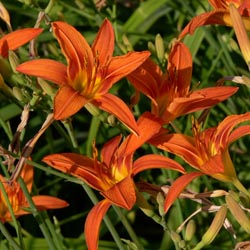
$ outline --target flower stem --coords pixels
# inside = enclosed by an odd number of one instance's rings
[[[137,236],[127,219],[121,211],[121,209],[119,207],[113,206],[113,208],[119,217],[122,223],[126,229],[126,230],[134,243],[137,245],[137,248],[142,250],[144,249],[139,240]]]
[[[77,148],[78,146],[77,140],[76,139],[74,133],[73,127],[71,121],[67,120],[68,121],[63,122],[64,126],[66,129],[71,140],[73,148]]]
[[[248,191],[237,178],[235,179],[234,179],[232,183],[233,183],[233,184],[239,191],[243,193],[248,197],[250,198],[250,193]]]
[[[15,241],[9,233],[8,231],[2,223],[0,221],[0,230],[1,232],[13,248],[15,250],[22,250],[22,249]]]
[[[57,249],[54,243],[47,227],[42,216],[41,215],[38,211],[32,199],[26,186],[26,185],[21,177],[18,178],[18,183],[19,183],[22,190],[23,191],[28,202],[33,215],[37,221],[42,232],[48,244],[50,250],[55,250]]]

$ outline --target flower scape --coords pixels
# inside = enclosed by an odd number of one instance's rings
[[[0,197],[0,249],[27,250],[31,249],[68,250],[128,249],[151,250],[248,249],[250,233],[250,146],[250,37],[250,2],[246,0],[169,1],[165,0],[125,1],[101,1],[8,0],[0,2],[1,35],[0,40]]]

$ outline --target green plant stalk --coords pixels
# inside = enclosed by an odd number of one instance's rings
[[[0,223],[0,230],[1,232],[13,248],[15,250],[23,250],[15,241],[11,236],[1,221]]]
[[[44,11],[47,15],[51,10],[52,9],[55,2],[55,0],[50,0],[47,6]]]
[[[13,137],[13,135],[10,129],[10,128],[2,118],[0,115],[0,124],[4,131],[8,137],[9,140],[11,141]]]
[[[141,244],[137,236],[127,219],[124,215],[119,207],[115,206],[113,206],[113,210],[114,209],[116,213],[119,217],[122,223],[126,229],[126,230],[134,243],[137,245],[138,249],[143,250],[144,248]]]
[[[47,226],[48,227],[51,234],[55,243],[55,247],[56,246],[58,250],[62,250],[66,249],[66,248],[63,243],[60,236],[55,230],[55,228],[48,216],[48,215],[45,210],[46,217],[45,218],[45,222]]]
[[[68,119],[66,122],[63,122],[64,126],[66,129],[70,138],[73,148],[78,148],[78,144],[74,134],[74,132],[72,124]]]
[[[96,137],[100,124],[101,121],[100,120],[98,117],[93,116],[91,122],[89,131],[87,140],[86,145],[87,143],[86,150],[86,155],[90,157],[91,157],[92,151],[92,145],[93,141]]]
[[[107,215],[104,216],[104,221],[107,227],[116,243],[119,249],[120,250],[126,250],[126,249],[123,244],[118,234],[111,221]],[[91,188],[87,185],[83,183],[82,186],[92,202],[94,204],[98,203],[98,200],[95,194]]]
[[[45,238],[50,250],[57,250],[57,249],[53,241],[49,231],[45,223],[43,218],[36,208],[31,196],[30,195],[25,183],[21,177],[18,178],[18,183],[19,183],[22,190],[28,202],[33,215],[37,221],[42,232]]]
[[[239,191],[243,193],[248,197],[250,198],[250,193],[248,191],[237,178],[235,179],[234,179],[232,183],[233,183],[233,184]]]

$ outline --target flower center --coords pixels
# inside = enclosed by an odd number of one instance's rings
[[[12,209],[14,213],[18,212],[20,208],[24,205],[25,201],[25,198],[23,193],[18,184],[14,183],[12,185],[6,184],[4,184],[5,190],[8,196],[9,201],[12,207]],[[0,221],[6,222],[4,221],[9,220],[10,220],[10,218],[9,209],[5,198],[3,194],[4,193],[1,193],[0,198]]]
[[[88,100],[92,100],[93,99],[99,94],[102,87],[102,84],[106,74],[107,70],[108,64],[103,66],[99,65],[99,61],[97,57],[93,66],[91,66],[86,64],[82,70],[77,73],[72,83],[72,87]]]

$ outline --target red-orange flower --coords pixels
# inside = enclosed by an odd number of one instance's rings
[[[42,59],[25,62],[17,67],[17,71],[30,75],[40,77],[58,84],[60,87],[54,100],[54,118],[58,120],[66,118],[74,114],[82,108],[86,103],[90,102],[101,109],[113,114],[121,121],[135,132],[136,128],[136,123],[130,110],[121,99],[108,93],[113,84],[134,70],[144,62],[150,55],[149,51],[139,52],[131,52],[125,55],[121,56],[112,57],[114,49],[114,34],[111,23],[106,19],[103,23],[91,48],[85,39],[75,28],[68,24],[60,21],[52,23],[52,28],[54,33],[67,60],[67,66],[59,62],[48,59]]]
[[[220,181],[231,182],[241,191],[247,193],[246,191],[239,181],[235,172],[234,166],[230,157],[229,150],[229,145],[239,138],[250,133],[250,125],[243,125],[234,129],[239,124],[246,121],[250,121],[250,113],[246,113],[241,115],[231,115],[225,118],[217,127],[211,128],[201,131],[198,125],[194,122],[193,129],[193,137],[177,133],[171,134],[160,134],[152,139],[150,143],[164,150],[175,154],[180,157],[193,167],[200,171],[186,174],[183,175],[176,180],[170,188],[165,201],[165,211],[167,211],[174,201],[185,187],[195,178],[202,175],[208,175]]]
[[[238,9],[247,30],[250,30],[250,2],[247,0],[209,0],[209,3],[213,6],[214,10],[207,12],[201,14],[193,18],[185,27],[181,33],[179,37],[181,40],[185,35],[189,34],[193,34],[193,33],[198,27],[206,25],[214,24],[230,26],[233,26],[232,21],[229,10],[229,6],[230,4],[234,4]]]
[[[97,153],[95,148],[93,158],[88,157],[72,153],[55,154],[47,156],[43,159],[49,165],[61,171],[66,172],[83,180],[89,185],[100,192],[106,198],[95,205],[88,215],[85,225],[85,235],[87,244],[89,250],[97,250],[99,229],[102,219],[109,207],[113,204],[126,209],[131,209],[136,201],[136,191],[133,177],[138,173],[146,169],[161,168],[173,169],[183,173],[184,169],[176,162],[163,156],[153,154],[142,156],[133,162],[133,155],[136,149],[137,149],[154,135],[160,131],[161,125],[158,119],[148,112],[142,115],[138,121],[139,137],[131,133],[120,145],[121,136],[115,137],[105,144],[101,152],[101,160],[97,160]]]
[[[182,115],[207,108],[208,108],[224,100],[236,92],[238,88],[234,87],[228,87],[224,86],[220,87],[212,87],[194,91],[190,91],[190,87],[192,75],[192,57],[188,48],[182,42],[176,42],[173,47],[169,56],[167,69],[167,73],[163,73],[159,66],[149,59],[141,66],[133,72],[127,77],[135,88],[147,96],[151,101],[151,112],[162,119],[166,123],[167,123]]]
[[[11,50],[15,50],[19,47],[23,45],[36,37],[42,32],[42,29],[38,28],[27,28],[23,29],[17,30],[3,36],[0,40],[0,53],[3,57],[7,57],[8,55],[8,51]]]
[[[11,205],[15,216],[17,217],[30,213],[24,208],[29,208],[28,202],[19,184],[15,181],[10,183],[0,174],[0,181],[2,182]],[[38,195],[32,197],[33,202],[38,210],[42,210],[62,208],[68,206],[68,203],[63,200],[59,199],[55,197],[43,195]],[[0,222],[4,223],[12,220],[5,198],[2,192],[0,190]],[[23,168],[21,175],[26,185],[29,192],[31,192],[33,181],[33,167],[27,164]]]

